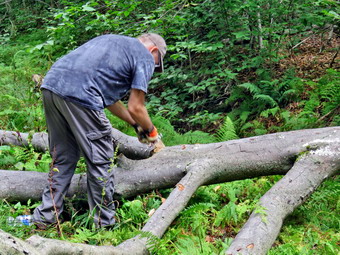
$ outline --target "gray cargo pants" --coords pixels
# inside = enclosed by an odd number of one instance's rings
[[[84,156],[87,166],[87,188],[89,208],[94,216],[94,221],[97,226],[102,226],[114,224],[114,217],[113,190],[114,186],[113,181],[113,173],[111,165],[111,159],[113,159],[113,149],[111,129],[111,125],[104,112],[100,111],[91,110],[65,100],[53,93],[47,90],[43,90],[43,100],[48,131],[49,137],[49,147],[52,160],[49,182],[44,191],[42,197],[42,204],[35,209],[33,216],[35,222],[50,224],[56,222],[56,213],[60,214],[63,210],[64,202],[64,197],[67,193],[68,189],[78,161],[80,157],[80,150]],[[54,203],[57,210],[54,207]]]

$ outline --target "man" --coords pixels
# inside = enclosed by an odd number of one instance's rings
[[[136,38],[117,35],[104,35],[94,38],[57,61],[46,75],[42,87],[43,101],[49,137],[49,147],[52,159],[49,183],[43,193],[41,205],[35,209],[33,217],[37,227],[55,223],[59,214],[63,211],[64,197],[67,192],[81,152],[84,156],[87,166],[87,186],[89,207],[94,216],[94,221],[97,227],[106,226],[114,224],[113,184],[112,159],[114,154],[111,133],[112,126],[102,110],[106,108],[112,113],[133,126],[137,132],[140,141],[150,143],[155,142],[158,138],[157,130],[150,119],[144,103],[149,81],[154,71],[163,71],[163,58],[166,52],[166,44],[163,38],[157,34],[148,33]],[[128,109],[119,101],[129,92]]]

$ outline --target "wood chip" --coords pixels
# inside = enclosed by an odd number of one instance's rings
[[[165,146],[163,142],[159,139],[154,145],[154,149],[153,151],[154,153],[158,153],[160,151],[164,148],[165,148]]]

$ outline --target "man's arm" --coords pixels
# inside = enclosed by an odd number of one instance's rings
[[[110,112],[131,125],[135,125],[136,123],[136,122],[131,116],[129,112],[122,102],[120,101],[117,102],[107,107],[107,108]]]
[[[132,125],[135,129],[138,136],[139,141],[143,143],[154,143],[156,142],[164,147],[164,144],[159,140],[159,136],[157,130],[153,125],[146,108],[144,104],[145,102],[145,94],[142,90],[132,89],[130,95],[128,103],[128,110],[120,100],[114,104],[107,107],[109,111],[121,119]]]
[[[128,111],[133,120],[142,127],[142,129],[147,131],[147,130],[151,131],[153,127],[152,121],[151,120],[148,114],[147,110],[145,106],[145,94],[146,93],[141,90],[135,89],[131,89],[131,91],[128,103]]]
[[[145,104],[145,94],[142,90],[132,89],[130,95],[128,103],[128,110],[121,101],[116,102],[116,103],[109,106],[107,108],[111,113],[130,124],[133,125],[137,124],[143,128],[143,130],[148,130],[152,129],[153,125],[144,104]]]

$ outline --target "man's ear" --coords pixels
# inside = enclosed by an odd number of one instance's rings
[[[150,53],[152,54],[156,51],[158,51],[158,48],[155,46],[153,46],[149,48]]]

